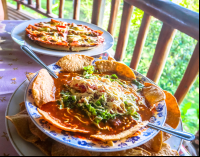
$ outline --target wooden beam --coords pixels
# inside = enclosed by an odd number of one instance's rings
[[[178,30],[194,38],[199,41],[199,13],[195,12],[183,7],[168,0],[123,0],[125,1],[131,5],[132,5],[142,10],[152,16],[153,16],[161,21]]]
[[[115,56],[114,58],[118,61],[122,61],[124,52],[125,52],[127,45],[129,34],[130,24],[131,18],[133,11],[133,6],[125,2],[124,1],[123,13],[121,23],[120,32],[119,34],[117,46]]]
[[[171,48],[172,43],[176,33],[176,30],[170,26],[166,24],[163,24],[163,25],[159,38],[156,48],[154,56],[152,62],[148,71],[147,76],[149,78],[156,83],[158,83],[159,80],[164,68],[167,58]]]
[[[111,7],[110,22],[109,20],[108,32],[112,35],[114,35],[115,28],[117,19],[117,16],[120,4],[121,1],[119,0],[112,0]]]
[[[52,14],[52,0],[47,0],[47,14]]]
[[[59,18],[63,18],[64,4],[65,0],[60,0],[59,11]]]
[[[79,20],[80,8],[80,0],[76,0],[72,1],[74,2],[74,10],[73,19],[78,20]]]
[[[93,7],[92,18],[91,23],[92,23],[100,27],[102,27],[103,23],[104,12],[105,6],[105,0],[93,0]]]
[[[143,49],[146,39],[150,24],[151,20],[151,16],[149,14],[145,13],[144,14],[141,26],[140,25],[140,30],[138,35],[136,44],[133,54],[132,60],[130,66],[133,69],[137,70]]]
[[[189,91],[199,73],[199,41],[198,44],[197,44],[193,54],[188,65],[187,69],[179,86],[175,94],[175,96],[180,106],[182,102]]]

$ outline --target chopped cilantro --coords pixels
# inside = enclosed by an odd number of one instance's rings
[[[60,104],[59,109],[63,109],[63,106],[61,105]]]
[[[140,90],[145,86],[142,84],[136,80],[132,80],[132,83],[136,85],[138,88],[138,90]]]
[[[82,68],[89,74],[93,74],[95,70],[94,67],[95,66],[89,66]]]
[[[101,106],[101,103],[99,99],[98,101],[95,102],[97,103],[94,103],[98,106]]]
[[[75,103],[76,99],[76,96],[72,95],[71,97],[73,102],[74,101]]]
[[[126,100],[124,103],[127,107],[128,104]]]
[[[111,77],[113,79],[118,79],[117,75],[116,74],[112,74]]]
[[[61,101],[59,100],[57,100],[57,104],[60,105],[61,105]]]

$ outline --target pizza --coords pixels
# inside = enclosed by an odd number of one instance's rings
[[[45,47],[51,49],[69,51],[73,51],[78,52],[80,51],[92,49],[104,43],[104,38],[102,37],[103,33],[102,31],[98,30],[94,30],[85,25],[77,25],[74,23],[69,23],[52,19],[51,20],[50,22],[43,22],[37,23],[33,25],[29,25],[26,29],[26,34],[30,40],[43,47]]]

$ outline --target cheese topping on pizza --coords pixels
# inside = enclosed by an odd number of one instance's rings
[[[103,43],[104,42],[104,38],[102,36],[103,32],[99,30],[96,31],[84,25],[77,25],[73,23],[68,23],[60,21],[57,21],[52,19],[50,22],[43,22],[37,23],[33,26],[34,25],[29,25],[26,29],[26,33],[30,39],[34,41],[43,47],[46,43],[45,47],[50,48],[56,49],[60,49],[61,48],[57,46],[65,46],[66,50],[74,51],[73,50],[73,49],[77,51],[82,50],[90,49],[99,45]],[[54,47],[51,46],[54,45]],[[62,50],[64,50],[63,47]]]

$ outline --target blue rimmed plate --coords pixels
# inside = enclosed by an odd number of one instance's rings
[[[57,141],[66,145],[68,145],[75,148],[89,151],[100,152],[107,152],[120,151],[136,147],[141,145],[145,143],[151,139],[155,136],[156,136],[159,131],[149,128],[146,130],[140,135],[129,138],[116,141],[114,141],[114,146],[110,146],[106,144],[108,143],[102,142],[96,142],[86,139],[77,138],[71,133],[58,129],[43,119],[37,110],[37,107],[33,105],[34,103],[33,97],[32,94],[32,83],[36,76],[30,81],[30,82],[26,90],[25,95],[25,102],[26,108],[32,120],[39,129],[47,135],[53,139]],[[167,112],[165,101],[161,101],[156,107],[157,113],[155,116],[151,117],[150,122],[160,126],[163,126],[165,122],[166,118]],[[146,82],[153,83],[152,81],[135,71],[136,76]],[[49,66],[50,69],[55,72],[60,72],[60,67],[58,66],[54,63]]]

